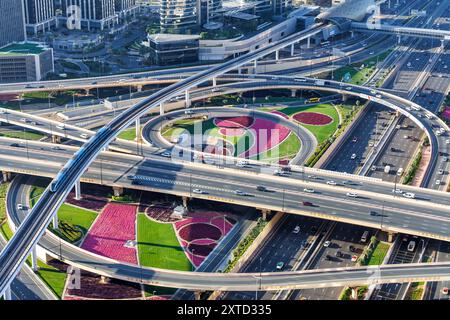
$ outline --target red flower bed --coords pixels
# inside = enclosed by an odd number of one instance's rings
[[[190,252],[197,256],[198,255],[203,257],[207,257],[211,252],[215,248],[216,244],[202,245],[201,245],[190,243],[187,248],[188,248],[189,252]]]
[[[250,127],[253,123],[254,119],[251,117],[243,116],[240,116],[236,117],[231,117],[215,118],[214,121],[215,125],[222,128],[235,128]]]
[[[207,239],[219,240],[221,238],[222,234],[221,230],[217,227],[207,223],[192,223],[185,226],[179,230],[179,234],[180,238],[184,240],[189,242],[196,239],[206,238]]]
[[[329,116],[324,114],[313,112],[301,112],[294,115],[293,118],[297,121],[304,124],[311,125],[325,125],[329,124],[333,122],[333,119]]]

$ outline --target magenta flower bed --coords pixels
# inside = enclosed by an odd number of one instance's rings
[[[82,194],[82,196],[81,200],[74,200],[75,194],[76,193],[72,192],[71,192],[67,198],[66,201],[67,203],[83,208],[90,210],[93,210],[99,212],[105,207],[108,202],[106,198],[88,194]]]
[[[217,126],[221,128],[240,128],[245,127],[243,128],[249,127],[253,124],[254,120],[252,117],[243,116],[240,116],[236,117],[216,118],[214,120],[214,124]]]
[[[232,228],[237,221],[235,217],[231,217],[227,214],[224,224],[224,216],[222,213],[214,212],[190,212],[187,218],[174,223],[177,236],[181,245],[185,250],[186,255],[195,266],[199,266],[209,254],[217,245],[217,244]]]
[[[239,128],[220,128],[219,131],[220,134],[226,136],[242,136],[244,133],[245,135],[245,129]]]
[[[124,247],[127,240],[135,240],[136,236],[135,224],[136,216],[136,206],[125,204],[111,203],[106,206],[89,231],[81,247],[91,252],[105,256],[119,261],[137,264],[136,249]]]
[[[333,122],[333,119],[329,116],[321,113],[311,112],[301,112],[294,115],[293,118],[297,121],[304,124],[309,125],[327,125]]]
[[[443,113],[443,117],[446,119],[450,119],[450,107],[446,107]]]
[[[273,111],[270,112],[277,115],[278,115],[286,119],[289,119],[289,116],[288,116],[282,112],[281,112],[277,110],[273,110]]]
[[[254,123],[250,129],[255,138],[254,144],[245,152],[239,155],[239,157],[249,158],[257,155],[257,154],[265,152],[273,148],[284,141],[287,138],[291,131],[286,127],[277,123],[267,120],[257,118]]]

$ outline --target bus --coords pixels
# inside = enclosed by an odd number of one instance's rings
[[[312,98],[311,98],[305,101],[305,104],[310,103],[316,103],[320,102],[320,98],[316,97]]]
[[[364,231],[363,235],[361,237],[360,242],[362,243],[366,243],[367,241],[368,235],[369,237],[369,233],[368,231]]]

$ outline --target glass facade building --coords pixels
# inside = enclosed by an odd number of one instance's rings
[[[200,0],[161,0],[160,5],[160,27],[162,33],[191,33],[198,28],[200,21],[199,15],[200,7]]]
[[[25,21],[24,6],[23,1],[17,0],[0,0],[0,10],[1,14],[0,21],[0,48],[10,43],[15,42],[20,42],[26,40],[25,28]]]

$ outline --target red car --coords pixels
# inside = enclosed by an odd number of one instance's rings
[[[302,204],[305,206],[313,206],[313,204],[312,203],[307,201],[303,201]]]

